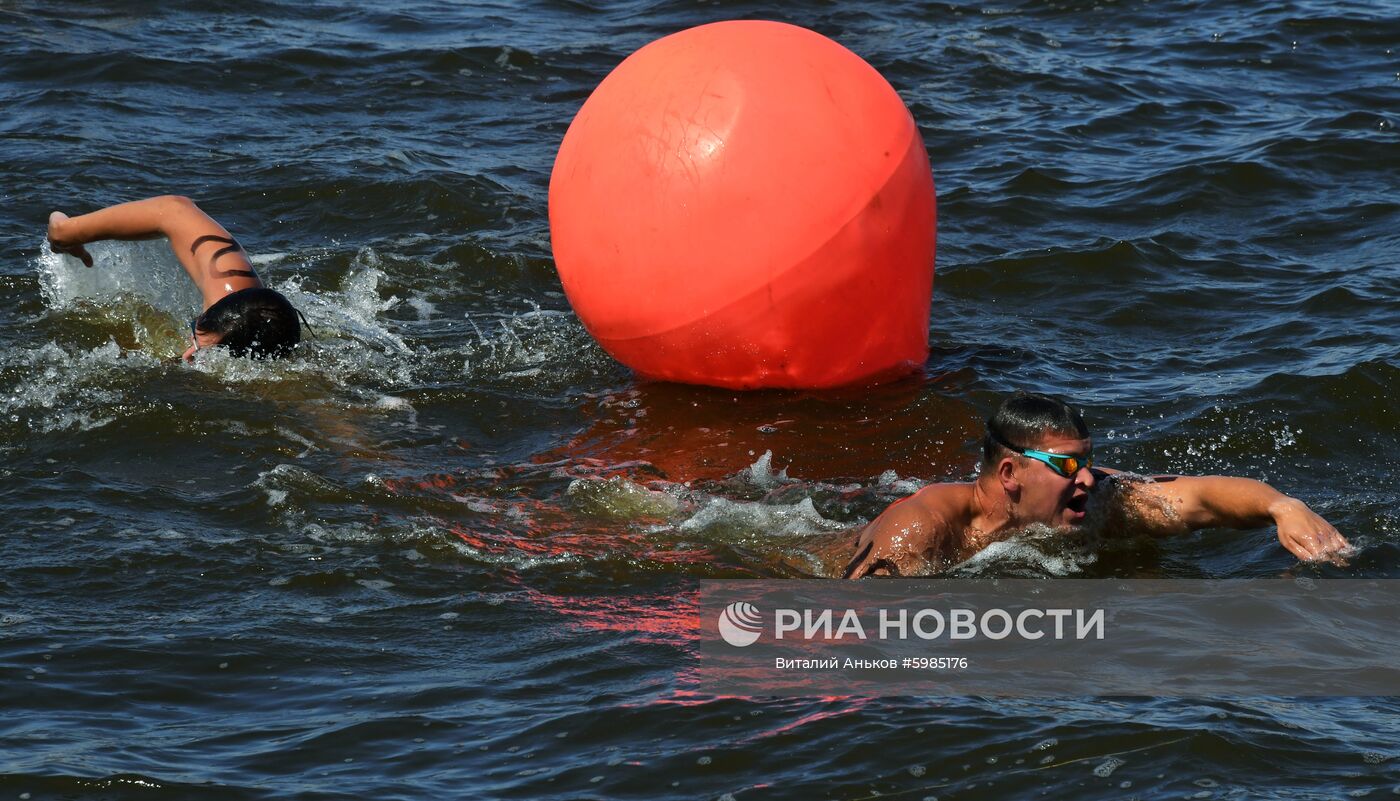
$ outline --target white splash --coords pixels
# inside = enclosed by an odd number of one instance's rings
[[[692,516],[681,523],[679,527],[682,531],[712,534],[764,535],[807,535],[823,532],[838,531],[847,528],[849,524],[827,519],[816,510],[811,498],[805,498],[793,504],[768,504],[760,502],[733,501],[725,498],[711,498]]]
[[[966,560],[950,568],[947,572],[963,576],[976,576],[986,574],[1040,576],[1067,576],[1082,573],[1085,567],[1097,561],[1097,556],[1092,550],[1077,548],[1066,542],[1060,534],[1045,526],[1032,526],[1026,531],[1008,539],[992,543]]]
[[[39,432],[75,429],[85,431],[101,427],[115,420],[126,398],[125,387],[135,385],[161,369],[161,362],[149,354],[125,352],[112,340],[89,350],[78,348],[66,349],[50,342],[33,349],[10,348],[0,352],[0,376],[17,378],[17,382],[0,395],[0,415],[11,423],[22,423]]]
[[[116,295],[132,296],[177,319],[187,319],[199,313],[202,306],[200,294],[172,252],[167,240],[163,239],[128,242],[95,242],[87,248],[94,261],[94,267],[87,268],[76,257],[54,253],[44,240],[35,264],[45,304],[52,310],[68,310],[83,300],[105,306]]]
[[[571,382],[581,371],[596,373],[611,366],[610,361],[588,335],[576,317],[571,312],[541,309],[535,302],[529,302],[527,311],[489,317],[473,317],[469,315],[464,318],[471,332],[458,350],[463,359],[463,373],[475,380],[488,380],[497,378],[543,380],[553,385],[560,381]]]
[[[927,482],[913,478],[900,478],[894,470],[886,470],[878,477],[877,484],[878,488],[884,491],[907,495],[915,493],[927,485]]]
[[[772,469],[773,454],[772,450],[768,450],[742,472],[739,477],[759,489],[769,489],[791,481],[785,468],[776,471]]]
[[[629,520],[647,517],[671,517],[679,512],[682,505],[677,496],[667,492],[649,489],[619,476],[606,479],[583,478],[572,481],[565,494],[573,504],[582,511],[596,516],[624,520]]]

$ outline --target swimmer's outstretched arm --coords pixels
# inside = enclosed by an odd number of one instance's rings
[[[189,198],[177,196],[161,196],[112,206],[73,218],[56,211],[49,217],[48,238],[54,250],[75,256],[90,268],[94,262],[83,245],[100,240],[138,240],[167,236],[175,254],[203,295],[205,309],[232,291],[262,286],[243,250],[224,227],[207,215]]]
[[[1276,525],[1280,543],[1300,560],[1309,561],[1327,559],[1336,560],[1350,550],[1349,542],[1334,527],[1300,500],[1284,495],[1265,483],[1245,478],[1222,476],[1187,477],[1183,476],[1158,476],[1153,483],[1133,484],[1133,492],[1154,495],[1168,503],[1186,529],[1221,528],[1247,529]]]

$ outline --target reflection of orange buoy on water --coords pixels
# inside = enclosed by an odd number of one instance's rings
[[[772,451],[772,469],[783,469],[799,481],[869,481],[892,469],[900,476],[939,480],[963,480],[976,462],[975,444],[981,433],[983,419],[974,406],[948,392],[945,386],[911,379],[855,390],[814,393],[735,393],[666,384],[643,384],[600,399],[587,415],[591,424],[569,442],[534,456],[537,462],[598,466],[597,475],[627,475],[641,481],[659,478],[674,482],[725,479],[751,466],[767,451]]]
[[[832,40],[799,27],[774,22],[736,21],[699,26],[652,42],[622,62],[596,89],[575,117],[560,147],[550,182],[549,209],[554,257],[568,298],[588,330],[612,355],[645,377],[734,388],[818,388],[885,379],[917,369],[926,359],[935,238],[934,188],[921,136],[899,96],[871,66]]]

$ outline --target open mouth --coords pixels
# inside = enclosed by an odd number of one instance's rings
[[[1089,496],[1087,493],[1072,497],[1066,505],[1067,509],[1079,516],[1085,515]]]

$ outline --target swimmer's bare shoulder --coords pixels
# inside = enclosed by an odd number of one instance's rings
[[[973,488],[972,484],[933,484],[892,505],[860,532],[854,557],[846,567],[842,577],[855,579],[870,575],[908,576],[925,573],[944,564],[946,554],[964,534],[970,516]]]

